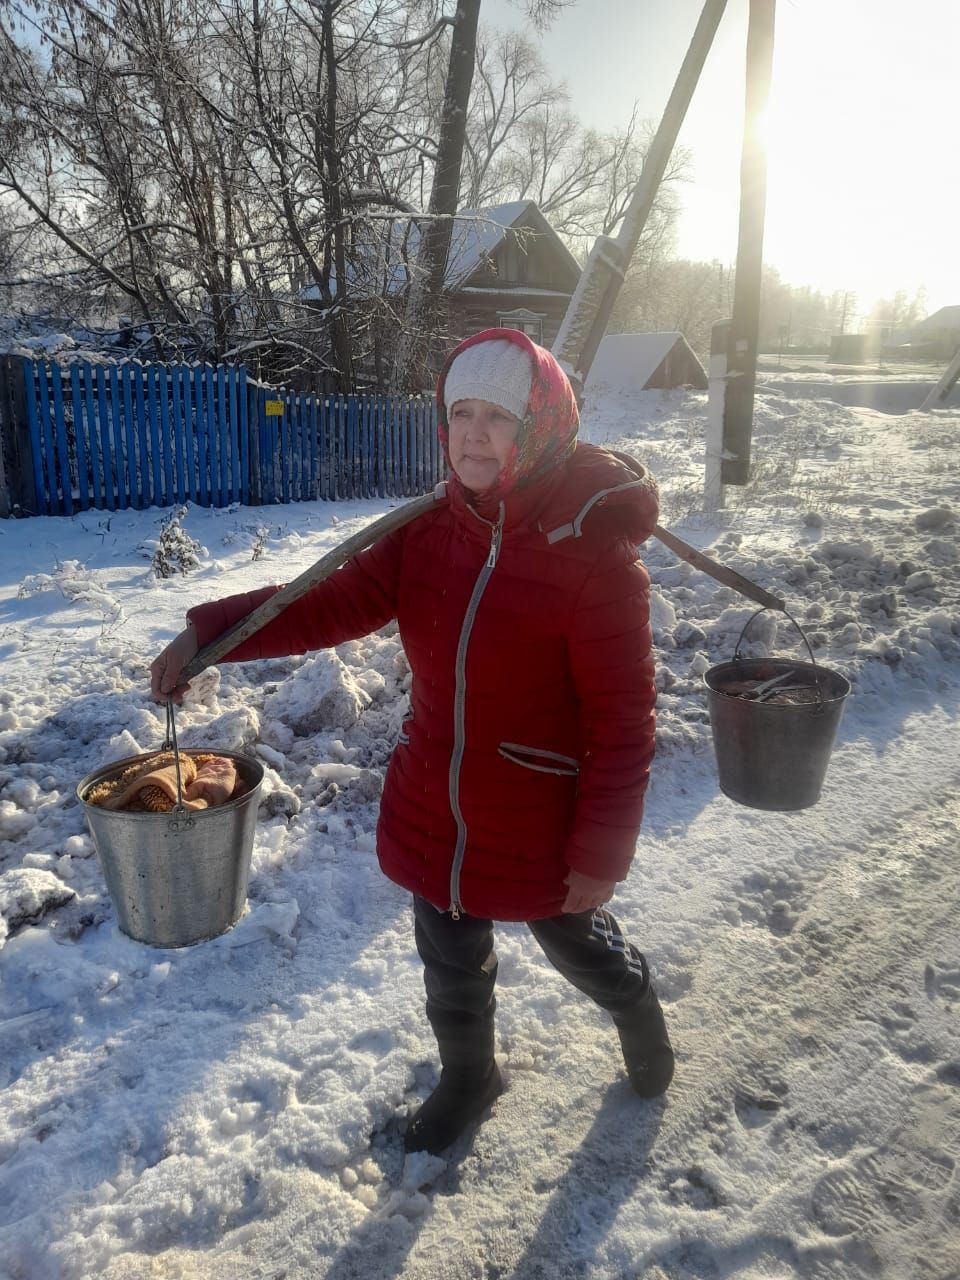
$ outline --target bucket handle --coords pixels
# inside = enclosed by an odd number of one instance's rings
[[[177,801],[172,812],[174,816],[167,822],[171,831],[189,830],[195,826],[195,819],[189,815],[183,803],[183,788],[173,700],[171,695],[166,701],[166,734],[161,750],[173,750],[177,787]]]
[[[782,611],[799,633],[806,647],[815,676],[815,686],[819,702],[818,710],[822,710],[825,701],[823,694],[820,669],[817,665],[810,643],[803,629],[793,616],[783,607]],[[769,606],[763,606],[752,614],[743,626],[734,651],[734,662],[742,661],[741,646],[747,630],[751,624],[759,614],[768,610]]]

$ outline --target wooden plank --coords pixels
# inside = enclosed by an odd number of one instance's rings
[[[332,452],[330,442],[331,398],[325,395],[319,403],[318,412],[319,421],[318,438],[319,497],[323,500],[330,500],[331,495],[330,484],[330,473]]]
[[[137,509],[143,506],[139,477],[136,440],[136,423],[133,405],[132,366],[128,363],[122,366],[120,371],[122,390],[124,435],[125,447],[125,467],[130,504]]]
[[[275,445],[276,419],[267,417],[265,407],[268,396],[265,388],[258,386],[256,399],[261,455],[261,481],[262,485],[261,502],[269,505],[276,501],[276,477],[275,466],[276,450]]]
[[[51,514],[59,514],[60,507],[57,478],[57,468],[52,409],[50,402],[46,362],[37,362],[38,410],[41,434],[43,455],[43,481],[46,498],[46,511]]]
[[[286,394],[285,401],[285,416],[287,423],[288,444],[289,450],[288,462],[290,487],[289,492],[291,501],[297,501],[299,493],[299,442],[298,423],[296,409],[296,395],[291,392]]]
[[[416,481],[418,493],[423,493],[429,487],[427,483],[427,446],[425,423],[425,401],[421,397],[415,404],[417,463]]]
[[[116,510],[120,504],[121,483],[119,479],[117,469],[119,464],[115,459],[115,450],[112,435],[112,416],[110,412],[109,387],[109,373],[103,366],[97,366],[96,373],[99,430],[101,450],[104,466],[105,503],[108,510]]]
[[[202,366],[195,366],[189,370],[188,377],[192,385],[194,433],[196,441],[197,463],[197,484],[198,500],[200,505],[210,506],[210,494],[208,470],[209,462],[209,448],[204,390],[204,371]]]
[[[190,366],[180,366],[180,373],[183,410],[184,437],[186,448],[188,472],[188,496],[192,501],[199,502],[199,476],[200,466],[199,449],[193,405],[193,372]]]
[[[90,364],[84,363],[81,367],[83,371],[83,391],[85,403],[85,415],[90,463],[90,474],[93,488],[94,506],[101,509],[106,506],[105,497],[107,483],[103,473],[102,456],[99,435],[99,424],[94,401],[94,370]]]
[[[279,417],[279,445],[281,501],[287,504],[291,499],[291,483],[293,467],[292,444],[291,397],[289,393],[285,392],[280,395],[283,405],[283,412]]]
[[[409,401],[404,398],[400,403],[399,420],[400,492],[403,497],[410,493],[409,475]]]
[[[226,505],[225,496],[222,491],[222,473],[221,466],[224,438],[222,432],[222,422],[218,420],[216,389],[213,367],[205,363],[203,367],[204,401],[209,467],[210,506],[219,507]]]
[[[226,506],[235,500],[232,477],[233,477],[232,447],[233,437],[228,409],[226,376],[224,366],[217,365],[215,372],[217,414],[219,427],[217,435],[220,443],[220,488],[222,505]]]
[[[373,491],[376,496],[382,496],[382,451],[381,447],[382,427],[382,397],[376,395],[372,400],[371,423],[371,443],[373,474]]]
[[[348,398],[348,456],[349,460],[348,477],[348,491],[351,498],[359,497],[359,472],[358,461],[360,428],[359,413],[360,406],[358,397],[354,395]]]
[[[377,437],[377,426],[378,398],[371,394],[368,399],[367,461],[368,496],[373,497],[377,495],[378,484]]]
[[[188,446],[188,425],[185,419],[183,401],[183,366],[175,365],[170,368],[171,414],[174,442],[174,452],[176,472],[177,500],[181,503],[190,498],[192,478],[192,454]]]
[[[395,423],[397,398],[392,396],[385,398],[386,419],[384,440],[387,483],[387,496],[397,496],[397,491],[395,432]]]
[[[156,501],[156,492],[159,487],[153,485],[154,470],[159,460],[151,453],[148,438],[148,426],[145,399],[145,369],[140,363],[134,363],[131,367],[137,430],[138,452],[138,466],[137,470],[140,495],[140,507],[146,508]]]
[[[233,391],[236,402],[236,411],[238,417],[240,488],[241,501],[245,504],[251,503],[251,452],[249,435],[248,394],[246,369],[242,367],[236,372]]]
[[[337,500],[342,500],[346,495],[345,460],[347,407],[346,398],[342,395],[338,394],[336,401],[336,495]]]
[[[164,466],[166,442],[161,431],[160,417],[157,390],[157,381],[158,367],[155,363],[144,367],[143,372],[144,393],[146,401],[146,429],[151,470],[151,500],[153,506],[164,507],[170,500],[169,488],[165,484]]]
[[[298,452],[297,427],[295,407],[295,396],[292,392],[284,391],[284,413],[281,425],[286,427],[287,447],[285,451],[287,467],[288,489],[288,500],[295,501],[297,497],[298,469]]]
[[[220,376],[225,382],[229,423],[230,445],[230,488],[231,500],[235,502],[243,502],[243,492],[241,484],[240,445],[240,430],[238,396],[238,371],[235,367],[228,370],[221,369]]]
[[[319,401],[317,395],[310,395],[309,400],[308,423],[310,458],[310,483],[309,494],[310,500],[315,500],[319,495],[318,481],[319,477]]]
[[[57,450],[58,469],[61,492],[61,509],[65,515],[72,515],[74,511],[73,494],[69,447],[66,429],[65,412],[61,371],[57,364],[50,364],[53,409]]]
[[[304,393],[298,393],[295,400],[295,414],[297,430],[298,450],[298,499],[303,502],[309,498],[309,440],[307,398]]]
[[[367,449],[368,463],[367,467],[368,483],[368,497],[375,497],[378,491],[377,470],[376,434],[377,420],[377,398],[371,395],[368,399],[368,420]]]
[[[49,514],[50,508],[46,494],[45,463],[45,447],[41,425],[41,411],[37,401],[36,378],[36,362],[24,358],[24,381],[25,399],[29,428],[37,511],[38,515]]]
[[[81,385],[81,370],[79,364],[75,363],[70,368],[70,394],[77,473],[77,485],[80,510],[90,509],[89,455],[87,442],[88,431],[84,418],[84,403]]]
[[[118,509],[126,509],[131,505],[127,487],[125,457],[125,448],[123,434],[123,417],[121,407],[120,376],[118,366],[113,365],[108,368],[111,437]]]
[[[368,471],[369,455],[369,397],[361,394],[358,398],[358,488],[357,497],[364,498],[369,497],[369,475]]]
[[[167,506],[175,504],[176,498],[173,462],[173,445],[171,434],[169,396],[169,371],[165,365],[152,366],[152,377],[149,383],[151,420],[156,422],[161,444],[160,454],[162,462],[162,490],[163,500],[157,504]]]
[[[301,480],[302,500],[307,501],[312,499],[312,473],[313,457],[311,445],[312,434],[311,419],[311,413],[313,397],[307,393],[302,393],[299,397],[300,405],[299,409],[301,436],[301,458],[302,476]]]

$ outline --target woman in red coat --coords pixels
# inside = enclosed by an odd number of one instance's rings
[[[494,1055],[495,920],[524,920],[559,972],[614,1016],[631,1084],[644,1097],[658,1096],[673,1078],[673,1054],[645,960],[604,907],[633,859],[654,746],[654,689],[648,604],[649,580],[635,549],[655,527],[658,510],[655,482],[634,459],[577,442],[578,414],[570,383],[551,354],[517,331],[494,328],[459,344],[438,380],[440,435],[452,475],[437,491],[436,508],[377,542],[231,652],[228,662],[300,653],[367,635],[395,617],[412,671],[411,708],[387,772],[378,825],[378,853],[383,872],[413,894],[417,947],[425,965],[426,1005],[443,1067],[439,1084],[406,1129],[407,1150],[441,1151],[503,1091]],[[273,587],[191,609],[189,626],[153,663],[153,692],[158,699],[183,692],[177,676],[194,654],[280,588]]]

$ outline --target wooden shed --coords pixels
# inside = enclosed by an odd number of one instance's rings
[[[601,389],[633,391],[653,389],[667,389],[687,385],[704,391],[708,385],[707,372],[680,332],[650,333],[606,335],[601,342],[586,382],[586,393]]]

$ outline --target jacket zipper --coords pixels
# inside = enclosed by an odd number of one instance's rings
[[[470,637],[481,599],[497,561],[500,549],[505,509],[501,502],[497,523],[492,528],[490,549],[487,559],[476,580],[464,618],[458,643],[455,665],[454,742],[449,773],[449,793],[451,809],[457,826],[457,837],[450,877],[450,912],[453,920],[459,920],[462,909],[460,898],[460,876],[466,848],[467,830],[459,799],[460,774],[465,747],[466,659]]]

